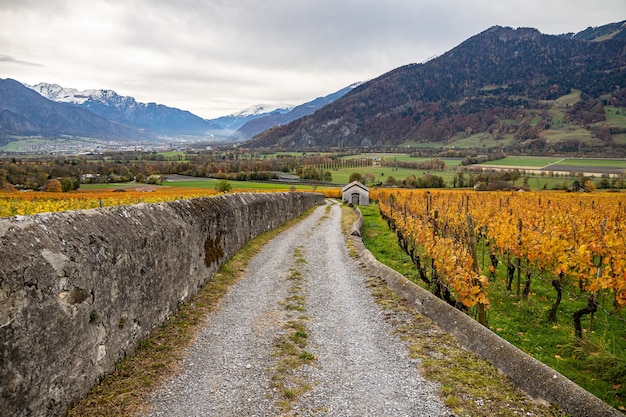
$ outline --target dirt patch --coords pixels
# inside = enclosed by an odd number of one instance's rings
[[[612,174],[617,175],[626,173],[626,170],[622,168],[612,167],[585,167],[570,165],[554,165],[540,169],[545,172],[551,171],[556,172],[569,172],[582,173],[585,175],[595,175]]]

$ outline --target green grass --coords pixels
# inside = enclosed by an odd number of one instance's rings
[[[572,313],[586,304],[585,298],[575,288],[568,288],[558,312],[558,324],[548,323],[547,313],[556,295],[548,278],[533,277],[532,291],[527,301],[518,300],[514,286],[512,292],[506,290],[504,265],[501,261],[498,268],[496,278],[490,281],[489,294],[491,307],[488,311],[489,327],[502,337],[534,357],[556,370],[616,408],[626,411],[626,387],[622,383],[626,373],[626,328],[622,314],[608,315],[601,310],[594,315],[593,330],[589,331],[589,317],[583,319],[583,327],[587,328],[582,343],[575,338],[572,323]],[[364,217],[363,242],[376,258],[418,284],[423,285],[409,256],[400,249],[396,236],[379,215],[378,205],[360,207]],[[600,298],[606,311],[613,311],[611,295],[607,294]],[[483,256],[479,244],[479,261],[489,263],[488,255]]]
[[[378,167],[356,167],[354,168],[343,168],[335,171],[331,171],[333,180],[333,182],[343,184],[348,184],[350,175],[356,172],[362,174],[368,173],[373,173],[377,181],[386,182],[387,178],[391,176],[398,180],[402,180],[414,174],[417,177],[423,176],[427,172],[433,175],[440,176],[450,185],[455,174],[456,173],[449,171],[436,171],[418,170],[406,168]]]
[[[282,326],[283,330],[274,342],[273,356],[276,357],[277,363],[272,371],[271,382],[277,405],[284,413],[289,413],[296,399],[312,387],[304,375],[299,372],[301,367],[315,361],[315,356],[306,350],[308,339],[307,323],[309,318],[305,315],[295,313],[306,311],[306,292],[303,287],[305,278],[299,268],[306,263],[302,246],[293,250],[293,259],[294,265],[290,270],[290,274],[287,279],[291,283],[288,291],[290,295],[281,303],[287,312],[287,320]]]
[[[480,89],[483,91],[491,91],[499,89],[507,89],[508,87],[508,85],[501,85],[491,84],[487,84]]]
[[[571,93],[566,95],[562,96],[555,100],[554,104],[559,108],[565,109],[570,107],[580,101],[581,97],[581,90],[572,89]]]
[[[504,134],[502,138],[496,139],[492,134],[482,132],[465,137],[458,135],[451,141],[445,144],[445,148],[449,149],[453,148],[460,149],[472,149],[479,152],[483,149],[494,148],[498,148],[509,145],[513,140],[513,136]]]
[[[176,161],[186,162],[190,161],[188,160],[186,152],[182,151],[164,151],[162,152],[158,152],[157,154],[162,156],[168,161]]]
[[[616,144],[625,145],[626,145],[626,133],[622,133],[624,134],[619,134],[613,135],[613,140],[614,140]]]
[[[313,191],[313,186],[306,184],[285,184],[265,182],[229,181],[231,185],[232,189],[255,191],[280,190],[289,191],[294,187],[296,191]],[[214,189],[220,180],[216,179],[206,179],[194,178],[189,180],[175,181],[164,181],[162,186],[181,188],[209,188]],[[81,184],[81,189],[89,190],[90,189],[115,189],[125,187],[132,185],[141,186],[154,186],[154,185],[138,183],[115,183],[111,184]],[[335,187],[319,186],[318,190],[326,188],[333,188]]]
[[[291,186],[286,184],[267,183],[240,181],[228,181],[231,185],[232,189],[261,190],[273,190],[280,189],[289,190]],[[212,179],[198,179],[200,180],[180,181],[166,181],[162,184],[166,186],[182,188],[216,188],[217,183],[222,180]],[[312,188],[301,185],[299,189],[307,189]],[[298,189],[298,185],[296,185],[296,189]]]
[[[31,153],[36,152],[42,146],[57,146],[62,144],[67,145],[82,144],[94,142],[96,141],[92,139],[87,139],[83,140],[74,138],[70,139],[56,139],[52,140],[39,137],[22,137],[15,141],[1,146],[0,147],[0,151],[12,153]]]
[[[604,106],[605,111],[606,121],[594,123],[592,126],[605,125],[622,129],[626,128],[626,108],[615,107],[611,106]]]
[[[419,158],[413,157],[406,153],[360,153],[362,154],[352,155],[346,156],[342,158],[347,160],[352,159],[370,158],[379,159],[383,159],[389,162],[391,161],[406,162],[410,162],[427,161],[433,158]]]
[[[567,140],[577,140],[581,142],[585,142],[591,144],[601,145],[602,143],[599,139],[595,138],[592,133],[588,130],[570,125],[559,128],[552,128],[541,132],[540,136],[544,138],[548,144]]]

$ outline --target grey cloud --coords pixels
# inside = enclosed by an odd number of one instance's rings
[[[0,53],[0,62],[6,62],[18,64],[23,65],[39,67],[43,67],[43,65],[36,63],[20,60],[16,59],[9,55],[8,54]]]
[[[90,0],[0,0],[0,52],[0,62],[12,78],[27,77],[42,81],[72,84],[77,80],[86,88],[112,88],[122,94],[137,95],[145,101],[155,101],[174,106],[204,108],[208,112],[221,112],[220,103],[241,103],[242,108],[260,102],[303,102],[339,89],[353,82],[367,80],[402,65],[422,61],[434,55],[440,55],[472,36],[494,25],[535,27],[546,34],[581,30],[590,25],[600,25],[626,18],[626,2],[622,0],[604,0],[602,7],[590,7],[588,0],[529,0],[522,2],[496,2],[492,0],[215,0]],[[27,60],[45,63],[44,71]],[[14,50],[29,58],[20,61]]]

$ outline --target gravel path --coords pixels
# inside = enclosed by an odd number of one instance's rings
[[[405,345],[392,332],[366,288],[366,274],[356,261],[348,256],[340,226],[341,209],[335,202],[329,206],[320,207],[306,219],[281,234],[266,246],[249,264],[247,273],[226,295],[219,310],[213,313],[190,348],[179,372],[152,396],[150,416],[271,416],[282,415],[315,416],[451,416],[436,395],[436,387],[422,378],[417,371],[415,361],[408,358]],[[285,376],[278,365],[281,358],[276,353],[277,340],[287,334],[286,323],[298,320],[306,329],[306,351],[314,354],[314,361],[287,372],[288,381],[298,381],[307,388],[286,402],[275,382],[278,374]],[[285,308],[295,294],[305,309]],[[290,278],[295,270],[302,274],[300,284],[296,286]]]

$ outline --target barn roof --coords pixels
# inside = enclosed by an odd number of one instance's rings
[[[358,187],[368,192],[369,192],[369,188],[361,183],[357,181],[354,181],[347,185],[342,188],[342,192],[344,192],[354,187]]]

